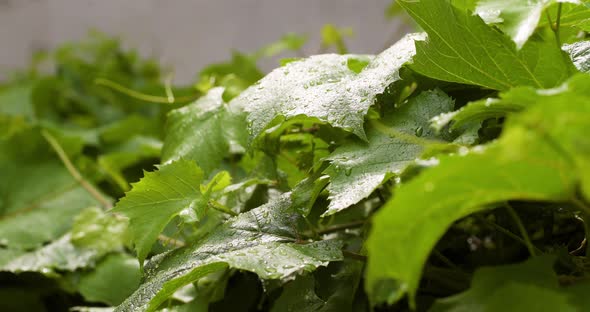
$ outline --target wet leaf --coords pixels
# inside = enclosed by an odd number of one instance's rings
[[[331,261],[342,260],[341,243],[337,241],[320,241],[308,243],[297,243],[297,235],[293,227],[299,217],[291,207],[290,193],[274,201],[229,220],[201,241],[192,246],[174,250],[151,259],[145,269],[146,275],[144,282],[137,291],[118,307],[116,311],[153,311],[178,289],[210,273],[228,267],[254,272],[262,279],[285,279],[292,278],[299,273],[312,271],[319,266],[325,266]]]
[[[324,216],[330,215],[349,207],[367,197],[386,180],[386,176],[403,171],[405,167],[419,157],[424,149],[424,139],[435,139],[436,135],[429,127],[430,118],[453,109],[453,100],[439,90],[423,92],[395,111],[386,119],[380,122],[382,126],[371,125],[367,134],[369,142],[353,142],[343,145],[334,151],[327,159],[331,164],[326,170],[331,180],[328,187],[331,202]],[[399,136],[391,136],[400,132]]]
[[[330,54],[313,56],[304,60],[291,62],[275,70],[237,97],[230,104],[244,109],[247,113],[251,137],[256,138],[265,130],[273,125],[302,115],[311,118],[316,118],[321,121],[352,132],[361,138],[366,139],[363,127],[363,119],[369,108],[374,102],[377,95],[383,93],[388,86],[399,79],[399,69],[414,56],[413,41],[424,37],[415,33],[406,37],[376,57],[357,55],[336,55]],[[349,68],[348,63],[350,59],[370,62],[361,72],[357,73]]]

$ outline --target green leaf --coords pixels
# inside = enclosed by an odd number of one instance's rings
[[[39,272],[53,277],[56,271],[74,271],[78,269],[93,266],[96,262],[101,257],[96,250],[85,248],[77,248],[71,241],[71,234],[66,234],[59,239],[54,241],[47,245],[34,251],[28,252],[13,259],[4,265],[0,270],[17,273],[24,272]]]
[[[587,90],[590,80],[587,76],[579,76],[570,83],[572,92],[562,93],[552,97],[544,97],[527,111],[510,119],[498,141],[487,146],[461,151],[459,155],[440,157],[440,165],[426,170],[408,183],[396,190],[395,195],[375,216],[372,231],[368,240],[369,260],[366,288],[373,300],[393,302],[408,292],[412,303],[420,278],[422,268],[432,248],[453,222],[472,213],[485,209],[492,204],[510,200],[547,201],[558,202],[574,199],[577,184],[581,184],[583,190],[588,190],[588,171],[590,148],[583,137],[584,129],[590,128],[590,103]]]
[[[450,130],[466,129],[475,124],[490,118],[497,118],[504,117],[512,113],[521,111],[535,104],[537,99],[540,97],[560,92],[559,88],[552,90],[536,90],[530,87],[519,87],[500,94],[500,98],[488,98],[469,103],[465,106],[456,111],[448,113],[444,113],[431,119],[431,126],[439,132],[447,125],[452,122]]]
[[[162,152],[162,163],[169,163],[182,158],[195,160],[207,175],[219,167],[222,160],[231,152],[235,153],[244,151],[243,146],[247,144],[246,123],[239,115],[231,113],[225,105],[222,96],[224,88],[213,88],[206,95],[192,104],[170,112],[168,116],[168,125],[166,131],[166,136]]]
[[[429,0],[413,1],[406,0],[398,2],[428,34],[428,40],[416,42],[417,53],[413,60],[412,69],[425,76],[445,81],[476,85],[496,90],[506,90],[512,87],[522,85],[544,88],[554,87],[569,77],[571,64],[562,57],[562,52],[556,44],[552,34],[548,31],[537,34],[518,51],[508,37],[484,23],[479,16],[473,16],[452,6],[448,0]]]
[[[105,254],[111,251],[119,249],[128,243],[128,223],[126,219],[112,214],[107,214],[98,208],[94,207],[82,211],[76,218],[71,230],[71,242],[78,247],[95,249],[100,254]]]
[[[121,303],[136,290],[140,283],[141,276],[138,264],[135,258],[124,254],[113,254],[108,256],[97,265],[94,271],[84,273],[80,278],[78,286],[78,290],[87,301],[105,303],[112,306],[115,306]]]
[[[342,260],[341,243],[337,241],[321,241],[301,244],[296,242],[296,234],[293,228],[298,220],[298,216],[291,207],[290,194],[287,193],[274,201],[229,220],[201,241],[190,247],[180,248],[153,258],[146,266],[146,274],[145,281],[136,292],[117,308],[117,311],[153,311],[179,288],[227,266],[256,273],[261,279],[287,279],[301,272],[311,271],[318,267],[327,265],[331,261]]]
[[[203,172],[194,162],[186,160],[179,160],[166,165],[160,166],[156,172],[146,172],[144,178],[134,184],[132,190],[123,198],[116,205],[112,212],[122,213],[130,219],[129,227],[140,264],[142,265],[158,236],[169,222],[184,209],[196,207],[205,204],[200,189],[200,185],[203,179]]]
[[[256,138],[266,129],[278,123],[304,115],[352,132],[361,138],[366,139],[363,127],[363,119],[369,108],[374,102],[377,95],[383,93],[388,86],[399,79],[399,69],[414,56],[414,40],[424,38],[418,34],[405,36],[406,37],[376,57],[358,74],[348,67],[349,60],[354,59],[362,61],[371,60],[369,56],[328,54],[315,56],[299,61],[291,62],[284,66],[275,70],[233,100],[230,106],[242,107],[248,114],[251,137]]]
[[[280,297],[275,301],[271,312],[280,312],[284,311],[288,312],[305,311],[320,311],[320,308],[325,304],[315,293],[315,282],[313,276],[307,275],[297,277],[294,281],[289,282],[285,285]]]
[[[544,256],[531,259],[523,263],[494,267],[485,267],[477,270],[473,278],[471,289],[451,297],[437,300],[429,312],[488,311],[502,311],[513,312],[529,310],[540,311],[583,311],[587,306],[576,304],[577,295],[570,292],[568,288],[560,288],[555,274],[552,269],[553,257]],[[587,297],[585,293],[582,297]]]
[[[453,109],[454,101],[440,90],[422,92],[382,121],[383,126],[406,135],[402,137],[391,136],[393,131],[386,132],[373,124],[367,134],[369,142],[351,142],[336,149],[327,159],[331,164],[326,173],[330,175],[331,181],[328,187],[331,202],[324,216],[331,215],[352,205],[367,197],[386,180],[387,175],[402,172],[406,166],[420,156],[424,148],[423,143],[419,137],[428,138],[434,138],[436,133],[428,127],[430,118]]]
[[[355,304],[355,299],[359,289],[359,284],[363,274],[364,263],[357,260],[349,259],[345,259],[344,261],[336,263],[332,263],[328,268],[316,271],[314,274],[316,277],[316,294],[326,302],[320,310],[321,312],[330,312],[363,311]]]
[[[34,249],[63,235],[69,230],[75,216],[83,209],[91,206],[95,206],[99,203],[72,177],[36,128],[19,132],[8,140],[0,140],[0,171],[2,175],[0,182],[0,239],[5,247],[13,249],[26,250]],[[78,141],[65,138],[59,138],[62,144],[71,157],[78,154],[80,146]]]
[[[590,30],[590,8],[588,0],[579,1],[575,0],[569,1],[566,0],[561,3],[560,27],[561,29],[569,27],[586,31]],[[557,19],[558,5],[554,5],[547,10],[553,24]],[[542,19],[539,26],[549,26],[549,19]],[[582,2],[582,5],[578,4]]]
[[[285,51],[298,51],[304,46],[307,41],[307,37],[298,34],[292,33],[288,33],[279,40],[264,47],[258,51],[257,56],[271,57],[281,53]]]
[[[330,47],[334,46],[339,54],[344,54],[348,53],[345,42],[344,43],[344,38],[348,37],[352,37],[354,34],[352,28],[339,28],[331,24],[327,24],[322,27],[321,34],[322,39],[321,42],[322,49],[326,50]]]
[[[52,276],[58,271],[74,271],[81,268],[91,267],[107,253],[122,249],[126,241],[125,236],[127,221],[104,213],[97,208],[90,208],[81,213],[76,218],[71,231],[57,240],[36,250],[18,256],[3,266],[1,270],[13,272],[37,272]]]

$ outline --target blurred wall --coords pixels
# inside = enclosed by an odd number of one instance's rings
[[[91,28],[122,37],[127,46],[139,48],[145,55],[157,57],[165,64],[174,66],[177,83],[189,81],[206,64],[227,59],[232,49],[249,52],[277,39],[287,32],[305,33],[311,37],[305,52],[309,54],[318,53],[320,28],[327,22],[340,27],[352,27],[356,36],[348,40],[349,51],[357,53],[375,53],[381,51],[387,43],[400,37],[399,23],[385,20],[384,11],[391,0],[171,0],[0,0],[0,79],[11,70],[27,64],[32,50],[49,49],[65,41],[83,38]],[[267,68],[275,65],[262,64]]]

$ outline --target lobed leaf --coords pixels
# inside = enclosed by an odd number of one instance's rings
[[[562,55],[553,38],[549,38],[552,34],[540,32],[518,51],[509,37],[487,25],[479,16],[472,16],[464,10],[457,9],[446,0],[426,0],[416,1],[404,0],[398,2],[428,34],[426,41],[416,41],[416,55],[413,60],[412,69],[425,76],[445,81],[476,85],[495,90],[506,90],[516,86],[532,86],[538,88],[552,88],[570,77],[571,65]]]
[[[397,43],[376,57],[356,55],[340,55],[330,54],[313,56],[303,60],[291,62],[280,68],[276,69],[237,97],[229,104],[242,108],[247,112],[251,138],[255,139],[266,129],[277,123],[303,115],[352,132],[361,138],[366,139],[363,127],[363,119],[369,108],[374,102],[377,95],[383,93],[388,86],[399,79],[399,69],[415,55],[413,41],[424,37],[420,34],[412,34],[405,37]],[[371,61],[357,74],[356,61]],[[349,60],[354,60],[355,66],[349,67]]]
[[[200,185],[203,180],[203,172],[194,162],[186,160],[179,160],[166,165],[160,166],[158,171],[152,172],[146,172],[144,178],[133,185],[133,189],[120,200],[112,211],[123,214],[129,218],[129,227],[140,264],[142,265],[158,236],[169,222],[184,209],[193,209],[207,204],[200,190]]]

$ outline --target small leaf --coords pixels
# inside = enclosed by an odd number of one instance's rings
[[[169,222],[184,209],[188,208],[195,203],[201,203],[202,196],[200,185],[203,179],[203,172],[193,161],[179,160],[166,165],[160,166],[158,171],[145,173],[144,178],[134,184],[132,190],[118,202],[113,212],[121,213],[130,218],[129,227],[140,264],[142,265],[158,236]]]

